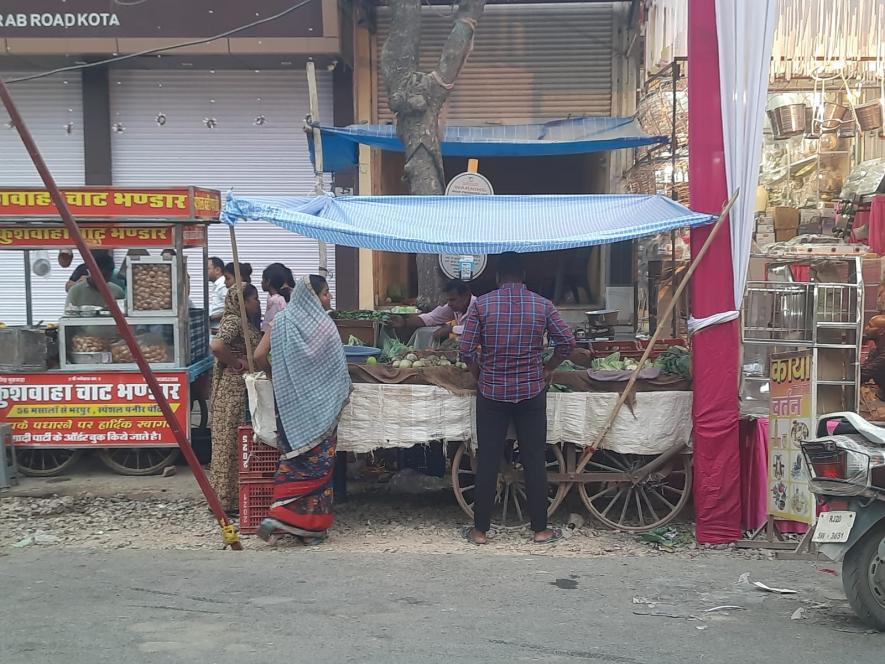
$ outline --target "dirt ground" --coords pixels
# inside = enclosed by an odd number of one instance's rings
[[[44,479],[24,478],[17,487],[0,495],[0,547],[68,547],[82,549],[222,549],[221,535],[188,468],[179,465],[174,477],[124,477],[103,469],[96,463],[87,461],[64,477]],[[336,521],[329,541],[307,550],[424,553],[450,554],[467,552],[482,555],[544,554],[558,556],[585,556],[604,555],[689,557],[727,555],[755,558],[769,558],[768,552],[698,547],[692,538],[693,526],[688,520],[674,523],[669,534],[673,541],[664,546],[642,540],[641,536],[610,531],[589,521],[575,529],[565,528],[566,538],[548,547],[532,544],[527,530],[497,531],[487,547],[473,547],[460,538],[458,530],[468,522],[449,489],[416,494],[399,492],[396,484],[369,479],[349,483],[348,500],[335,506]],[[243,535],[244,548],[255,551],[304,548],[287,537],[270,546],[253,536]],[[553,517],[554,524],[564,526],[573,512],[590,521],[575,495]]]

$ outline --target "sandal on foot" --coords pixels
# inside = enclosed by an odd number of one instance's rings
[[[326,538],[325,534],[321,536],[307,537],[301,537],[299,538],[303,546],[307,547],[316,546],[322,544]]]
[[[463,526],[460,531],[461,537],[469,542],[475,546],[482,546],[487,544],[489,542],[479,542],[474,538],[472,534],[474,529],[472,526]]]
[[[276,519],[268,517],[262,521],[257,532],[258,537],[267,542],[273,534],[280,532],[302,538],[322,538],[326,534],[304,530],[284,523]]]
[[[539,545],[544,545],[551,544],[562,539],[563,537],[563,533],[561,528],[552,528],[551,533],[546,539],[540,540],[532,539],[533,543]]]

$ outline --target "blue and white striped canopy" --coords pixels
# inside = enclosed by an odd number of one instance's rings
[[[506,125],[447,125],[442,136],[441,149],[443,157],[468,157],[473,158],[547,156],[581,154],[637,147],[670,141],[668,136],[649,136],[633,117],[575,117],[528,124]],[[403,152],[403,146],[393,125],[356,124],[345,127],[332,127],[319,125],[322,139],[324,171],[339,172],[350,169],[359,162],[359,144],[382,149]],[[308,138],[308,146],[312,162],[314,158],[314,143]]]
[[[263,220],[295,233],[333,244],[396,252],[440,254],[447,253],[495,254],[511,251],[523,253],[547,251],[618,242],[674,229],[709,223],[714,217],[694,212],[666,197],[649,195],[542,195],[520,196],[501,195],[497,196],[361,196],[301,198],[291,197],[227,197],[221,219],[230,224],[245,220]]]

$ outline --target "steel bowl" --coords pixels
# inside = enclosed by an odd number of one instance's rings
[[[68,358],[72,364],[110,364],[112,361],[111,353],[107,352],[73,352],[68,354]]]
[[[618,310],[595,310],[585,312],[589,323],[595,326],[609,326],[617,324],[619,312]]]

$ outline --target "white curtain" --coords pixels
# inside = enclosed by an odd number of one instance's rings
[[[755,194],[758,183],[762,149],[762,140],[773,38],[777,21],[777,0],[716,0],[717,29],[718,37],[721,103],[726,172],[729,197],[739,189],[741,193],[732,211],[730,219],[735,311],[720,313],[700,320],[692,319],[689,324],[692,332],[737,318],[744,294],[754,226]]]

